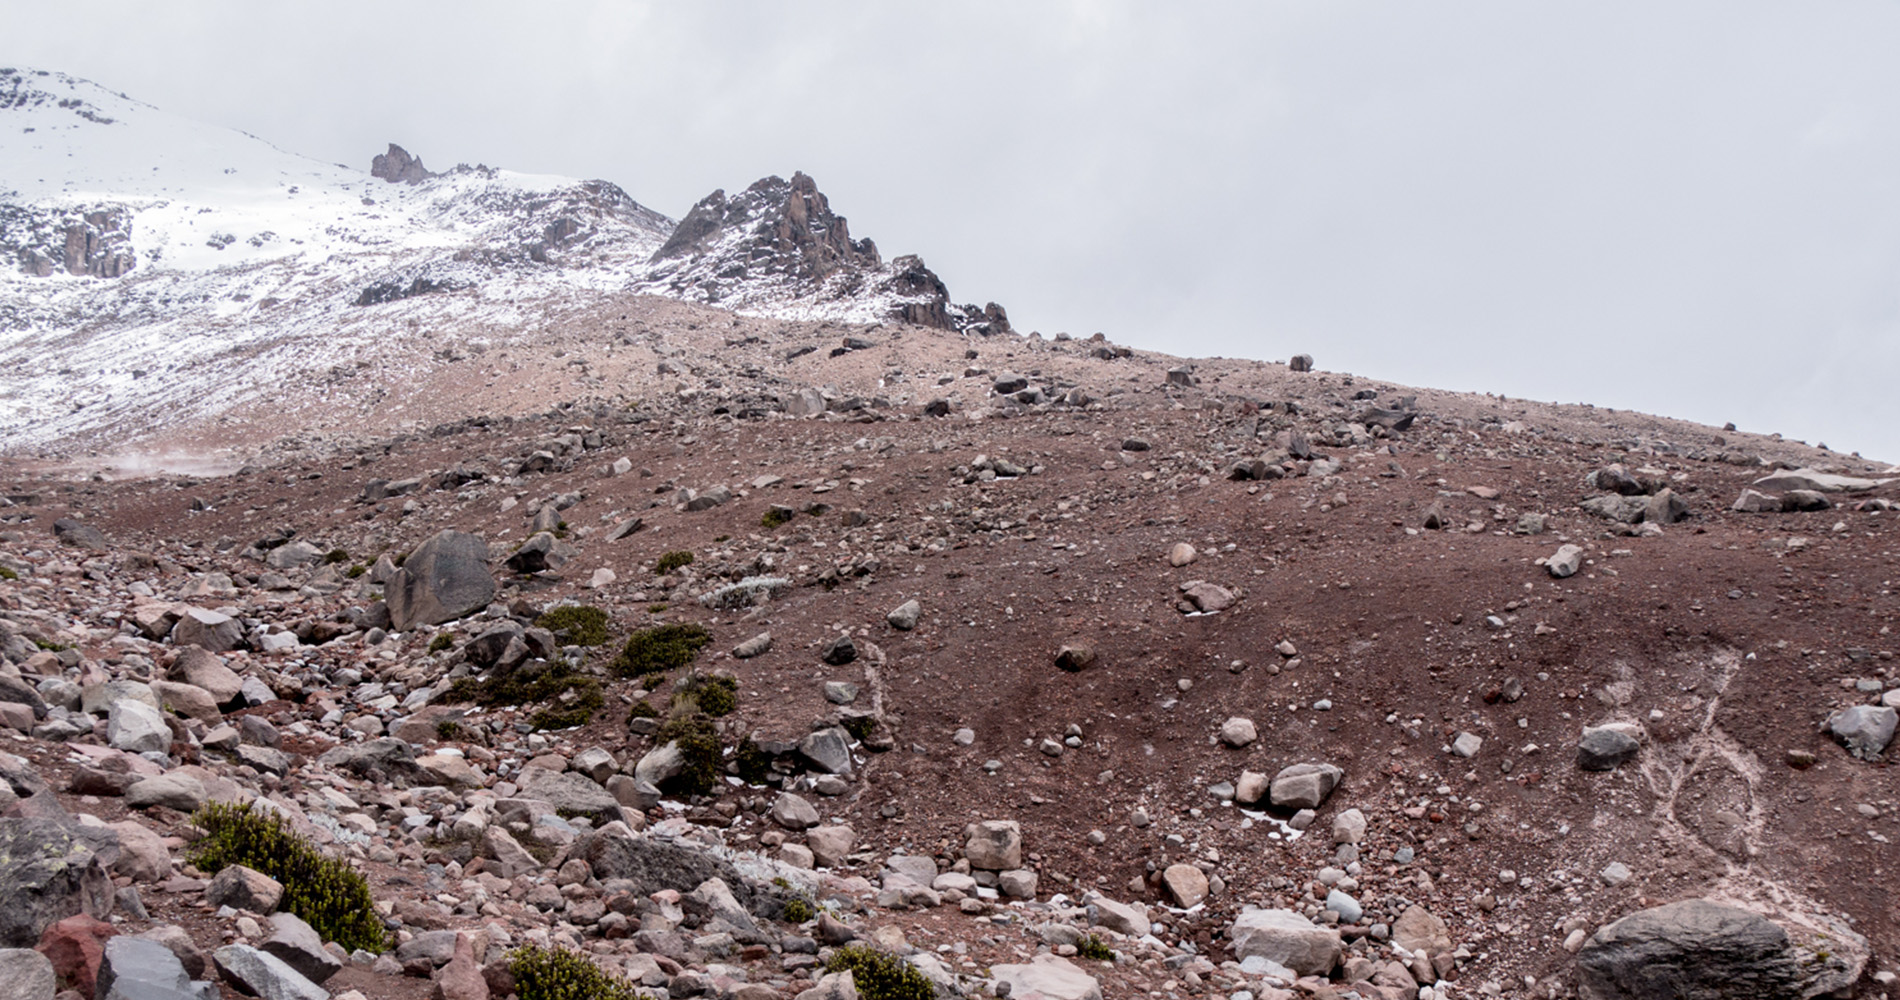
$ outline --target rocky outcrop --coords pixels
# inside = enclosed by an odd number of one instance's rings
[[[23,271],[37,277],[48,277],[62,271],[70,275],[117,279],[137,266],[137,256],[132,245],[132,215],[123,206],[105,206],[73,213],[34,213],[28,222],[35,237],[18,249]]]
[[[405,631],[414,626],[438,624],[482,610],[493,598],[497,587],[487,565],[488,555],[486,544],[476,535],[446,529],[429,538],[408,557],[392,582],[386,597],[394,630]]]
[[[1848,988],[1857,980],[1867,957],[1866,942],[1842,927],[1825,936],[1800,927],[1787,928],[1756,913],[1705,899],[1692,899],[1637,912],[1598,930],[1578,954],[1581,994],[1588,1000],[1645,1000],[1652,997],[1693,997],[1704,1000],[1774,997],[1802,1000]]]
[[[426,169],[420,158],[414,156],[395,143],[390,143],[386,153],[377,155],[372,160],[371,175],[392,183],[418,184],[436,175]]]

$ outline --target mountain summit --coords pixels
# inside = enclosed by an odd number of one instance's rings
[[[394,329],[427,329],[445,350],[459,340],[628,292],[675,298],[762,316],[867,323],[897,321],[984,334],[1009,330],[1002,307],[954,306],[943,283],[914,256],[885,264],[869,239],[854,240],[810,177],[765,178],[730,200],[717,190],[677,223],[608,181],[525,174],[466,163],[438,173],[394,142],[362,171],[285,152],[250,134],[184,119],[76,77],[42,70],[0,69],[0,262],[0,337],[0,433],[12,448],[73,447],[79,434],[107,440],[180,419],[212,415],[300,374],[374,360]]]

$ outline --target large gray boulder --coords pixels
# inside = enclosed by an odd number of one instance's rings
[[[1342,947],[1340,932],[1334,928],[1317,926],[1295,911],[1281,909],[1249,909],[1236,918],[1227,935],[1234,955],[1244,966],[1248,958],[1261,958],[1289,969],[1299,975],[1328,975],[1338,962]]]
[[[219,656],[201,647],[188,646],[180,651],[170,670],[172,680],[207,690],[221,706],[232,704],[241,693],[243,678],[228,667]]]
[[[1892,740],[1900,715],[1894,708],[1883,706],[1857,705],[1831,714],[1826,723],[1831,735],[1857,757],[1871,759],[1881,754]]]
[[[271,914],[272,936],[261,945],[261,949],[277,957],[314,983],[321,984],[342,969],[342,961],[326,949],[321,936],[302,919],[288,911]]]
[[[0,948],[0,1000],[51,1000],[55,995],[57,984],[53,966],[44,954],[29,948]]]
[[[1692,899],[1637,912],[1599,929],[1578,953],[1581,995],[1587,1000],[1651,1000],[1655,998],[1688,998],[1692,1000],[1739,1000],[1769,997],[1802,1000],[1853,986],[1867,958],[1866,940],[1842,927],[1823,935],[1802,927],[1788,928],[1755,913],[1704,899]]]
[[[101,1000],[182,1000],[186,998],[214,1000],[220,995],[215,985],[207,982],[193,982],[179,957],[164,944],[146,938],[121,935],[106,939],[97,977],[94,996]]]
[[[351,772],[361,776],[377,771],[388,777],[411,773],[416,769],[414,748],[404,740],[391,737],[384,737],[359,743],[339,745],[319,756],[318,763],[330,767]]]
[[[613,879],[629,879],[636,897],[670,889],[685,894],[713,879],[720,879],[742,906],[755,915],[776,919],[782,911],[782,903],[772,897],[769,888],[745,878],[732,864],[700,850],[652,836],[635,836],[621,824],[611,824],[601,829],[584,833],[571,844],[567,857],[586,861],[595,877],[603,882]]]
[[[1070,961],[1052,954],[1037,954],[1027,963],[994,965],[991,971],[996,982],[1010,985],[1008,996],[1022,998],[1044,998],[1048,1000],[1102,1000],[1103,992],[1095,979]]]
[[[213,956],[217,966],[227,979],[245,993],[266,1000],[329,1000],[330,994],[275,956],[248,945],[232,944],[218,949]]]
[[[196,646],[214,653],[231,651],[243,645],[243,626],[236,618],[208,609],[191,607],[183,609],[171,631],[172,642],[178,647]]]
[[[586,815],[606,822],[620,817],[620,805],[617,799],[603,787],[584,775],[569,771],[559,771],[537,767],[523,769],[518,779],[520,798],[545,801],[563,816]]]
[[[101,860],[84,840],[55,820],[40,818],[0,818],[0,947],[34,947],[49,924],[81,912],[103,920],[111,913],[114,888]]]
[[[497,588],[488,567],[487,543],[474,534],[445,530],[429,538],[409,556],[388,586],[386,597],[394,631],[406,631],[417,625],[431,625],[457,619],[484,609],[493,599]]]

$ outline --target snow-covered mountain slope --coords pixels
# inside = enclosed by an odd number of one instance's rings
[[[894,319],[948,328],[1008,329],[1000,308],[952,307],[941,282],[914,257],[884,264],[874,250],[827,256],[830,234],[847,232],[808,177],[763,180],[729,203],[718,192],[695,209],[699,239],[681,239],[673,220],[639,204],[612,183],[462,166],[437,175],[394,145],[366,172],[285,152],[252,135],[185,119],[78,78],[39,70],[0,70],[0,449],[67,452],[119,442],[167,426],[203,419],[301,384],[299,377],[367,356],[396,332],[426,331],[446,346],[496,329],[532,326],[538,314],[632,291],[711,303],[751,314],[860,322]]]

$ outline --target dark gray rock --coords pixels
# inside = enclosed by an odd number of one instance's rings
[[[744,878],[730,863],[688,846],[649,836],[630,836],[615,829],[585,832],[571,844],[568,856],[586,861],[598,880],[626,879],[632,883],[631,892],[639,898],[668,888],[686,894],[714,878],[722,880],[733,896],[751,914],[776,919],[784,903],[774,895],[769,886]]]
[[[821,660],[830,665],[843,665],[853,662],[857,657],[858,651],[852,638],[848,635],[839,635],[824,646],[821,652]]]
[[[389,737],[385,737],[356,744],[344,744],[327,751],[318,758],[318,763],[366,777],[375,771],[387,777],[407,776],[414,773],[416,765],[413,747],[405,741]]]
[[[557,570],[571,560],[575,552],[573,547],[560,540],[551,532],[542,531],[533,535],[505,561],[508,570],[519,573],[532,573]]]
[[[34,947],[49,924],[81,912],[103,920],[110,914],[114,890],[104,864],[90,844],[56,820],[42,818],[0,818],[0,947]]]
[[[849,775],[853,770],[853,763],[850,752],[850,735],[841,728],[832,727],[808,733],[798,744],[798,754],[813,768],[827,773]]]
[[[584,775],[569,771],[557,772],[546,768],[530,767],[523,770],[518,780],[520,798],[545,801],[563,816],[587,815],[606,822],[620,817],[618,800],[603,787]]]
[[[177,1000],[183,998],[214,1000],[219,996],[215,985],[207,982],[193,982],[177,955],[162,943],[148,939],[121,935],[107,939],[97,977],[94,996],[102,1000]]]
[[[72,546],[97,551],[104,551],[109,547],[106,537],[98,528],[80,521],[69,518],[63,518],[55,521],[53,525],[54,534],[61,543]]]
[[[1578,744],[1577,757],[1578,766],[1585,771],[1611,771],[1634,758],[1640,750],[1640,743],[1634,736],[1617,727],[1584,727]]]
[[[322,984],[342,968],[342,961],[325,948],[321,936],[302,919],[289,912],[282,912],[271,915],[272,935],[260,948],[277,957],[314,983]]]
[[[48,713],[48,707],[35,689],[19,678],[0,675],[0,702],[10,702],[28,706],[32,711],[35,719],[45,719]]]
[[[484,609],[493,599],[497,588],[488,567],[488,547],[479,536],[445,529],[425,541],[405,561],[388,587],[386,597],[394,629],[404,632],[417,625],[431,625],[453,620]]]
[[[1578,954],[1581,993],[1585,1000],[1758,1000],[1763,997],[1802,1000],[1849,987],[1858,979],[1866,955],[1865,942],[1848,930],[1820,939],[1803,930],[1794,938],[1784,927],[1755,913],[1703,899],[1693,899],[1637,912],[1598,930]]]

